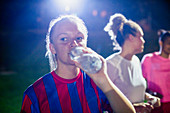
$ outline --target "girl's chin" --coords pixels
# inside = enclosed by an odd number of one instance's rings
[[[142,47],[141,50],[142,53],[144,51],[144,47]]]
[[[143,52],[143,48],[141,51],[140,49],[137,53],[136,51],[136,54],[139,54]]]

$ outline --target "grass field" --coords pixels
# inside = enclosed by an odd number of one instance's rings
[[[0,92],[1,90],[0,97],[0,113],[19,113],[20,107],[21,107],[22,99],[22,94],[25,88],[25,86],[29,83],[24,83],[24,79],[21,75],[17,74],[8,74],[10,75],[4,74],[6,75],[1,75],[0,78]]]
[[[48,69],[44,69],[37,71],[33,71],[34,69],[37,70],[36,68],[29,69],[27,70],[23,68],[24,71],[15,72],[9,73],[10,72],[6,73],[2,72],[0,74],[0,113],[19,113],[21,108],[22,101],[23,95],[24,90],[31,84],[41,76],[48,72]],[[22,68],[21,69],[22,71]]]

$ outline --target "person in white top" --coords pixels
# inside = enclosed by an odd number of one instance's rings
[[[131,20],[128,20],[121,14],[116,13],[110,17],[110,21],[109,22],[104,29],[110,35],[112,40],[113,40],[113,44],[114,48],[121,50],[117,53],[115,53],[106,58],[107,62],[108,72],[108,74],[112,81],[125,95],[132,103],[138,113],[150,113],[153,108],[156,107],[160,106],[160,99],[149,94],[145,92],[146,88],[146,82],[144,78],[143,78],[140,61],[138,57],[135,54],[143,52],[144,46],[145,40],[144,42],[143,36],[144,34],[142,28],[135,22]]]

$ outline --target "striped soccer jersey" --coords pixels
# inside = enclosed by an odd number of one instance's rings
[[[104,111],[108,111],[112,109],[111,108],[105,96],[100,89],[99,89],[88,75],[82,71],[80,71],[80,72],[76,78],[72,79],[64,79],[60,77],[53,71],[53,72],[47,74],[39,79],[27,89],[24,93],[21,111],[21,113],[100,113]]]

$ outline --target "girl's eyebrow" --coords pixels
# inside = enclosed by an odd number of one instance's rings
[[[61,35],[68,35],[68,33],[62,33],[58,34],[58,35],[53,38],[55,38],[59,37]],[[85,35],[81,32],[78,32],[77,35],[83,35],[83,36]]]
[[[59,37],[61,35],[69,35],[66,33],[61,33],[59,34],[55,37]]]
[[[78,32],[77,34],[84,34],[82,32]]]

